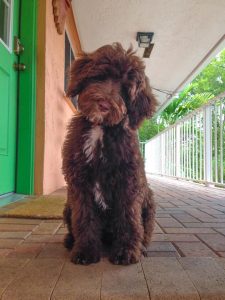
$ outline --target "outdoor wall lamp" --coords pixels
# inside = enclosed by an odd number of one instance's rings
[[[137,39],[138,45],[141,48],[147,48],[149,47],[153,37],[154,33],[152,32],[137,32],[136,41]]]

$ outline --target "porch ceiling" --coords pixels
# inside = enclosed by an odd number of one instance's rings
[[[225,0],[153,0],[122,0],[118,1],[112,0],[95,0],[91,1],[85,0],[72,0],[73,9],[75,17],[82,47],[84,51],[92,51],[105,44],[120,41],[126,49],[131,43],[137,49],[136,34],[139,31],[151,31],[155,32],[153,40],[154,46],[150,59],[145,59],[146,67],[146,72],[151,82],[152,87],[172,92],[181,90],[185,85],[193,79],[196,75],[210,60],[217,53],[225,46],[225,37],[224,33],[225,23]],[[159,102],[159,110],[166,106],[172,97],[154,90]],[[138,49],[138,55],[142,56],[144,49]]]

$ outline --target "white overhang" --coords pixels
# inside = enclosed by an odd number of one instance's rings
[[[126,49],[132,44],[137,51],[138,55],[143,56],[143,49],[138,48],[136,40],[136,32],[141,31],[154,32],[153,42],[154,46],[150,58],[145,59],[146,69],[146,73],[150,80],[151,86],[156,89],[167,91],[173,95],[183,89],[217,53],[225,47],[225,0],[127,0],[72,0],[72,4],[81,43],[83,50],[88,52],[96,49],[101,46],[115,42],[120,42]],[[164,93],[153,90],[159,102],[158,112],[167,106],[172,97]]]

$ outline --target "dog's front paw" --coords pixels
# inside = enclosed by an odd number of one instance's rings
[[[96,263],[100,261],[100,251],[96,250],[98,249],[86,248],[82,248],[84,249],[76,249],[72,251],[71,256],[71,262],[74,262],[72,263],[77,264],[88,265],[92,263]]]
[[[121,250],[115,251],[113,252],[109,259],[113,264],[120,265],[127,265],[136,263],[140,261],[140,255],[141,257],[140,251],[135,251],[130,249],[124,248],[119,249]]]

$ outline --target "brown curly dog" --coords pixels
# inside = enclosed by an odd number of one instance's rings
[[[96,263],[100,260],[102,244],[110,245],[110,261],[115,264],[131,264],[139,261],[143,247],[149,243],[154,226],[155,206],[152,193],[148,186],[146,178],[137,135],[137,129],[143,120],[152,116],[156,106],[156,102],[144,72],[145,67],[140,58],[135,55],[132,49],[125,51],[119,43],[102,47],[92,53],[85,54],[74,62],[70,71],[70,77],[67,94],[71,97],[78,95],[79,114],[74,116],[70,122],[62,153],[63,157],[63,173],[68,186],[68,199],[64,211],[64,219],[69,231],[65,238],[64,246],[71,250],[71,261],[80,264]]]

